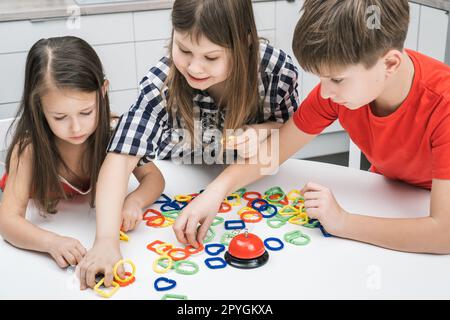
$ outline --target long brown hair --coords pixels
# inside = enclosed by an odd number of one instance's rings
[[[6,165],[6,171],[10,169],[12,152],[17,145],[18,160],[28,145],[32,146],[32,174],[30,195],[36,200],[39,207],[50,213],[56,212],[54,208],[58,200],[67,198],[59,180],[58,169],[61,165],[69,170],[68,166],[64,162],[55,143],[54,135],[49,126],[44,115],[41,103],[41,97],[47,88],[46,80],[47,76],[53,85],[61,89],[70,89],[85,92],[96,92],[98,109],[97,116],[97,127],[95,131],[88,139],[88,146],[82,160],[82,169],[89,174],[92,189],[90,201],[90,206],[94,206],[96,182],[101,165],[106,155],[106,151],[110,136],[110,111],[108,95],[102,93],[102,88],[105,78],[101,62],[93,48],[85,41],[76,37],[67,36],[39,40],[32,47],[27,56],[23,94],[15,122],[11,125],[10,130],[15,126],[13,138],[7,154]]]
[[[173,30],[189,34],[191,38],[198,40],[200,36],[204,36],[210,41],[222,47],[230,49],[230,65],[229,76],[226,81],[225,92],[227,99],[227,105],[225,116],[224,130],[241,128],[246,123],[256,118],[260,102],[258,92],[259,62],[259,43],[251,0],[175,0],[172,12],[172,22]],[[168,111],[174,116],[178,115],[183,121],[193,138],[194,124],[193,103],[194,89],[188,83],[182,74],[177,69],[174,64],[170,62],[170,69],[167,84],[170,89],[167,106]],[[173,40],[173,31],[172,40],[169,46],[170,58],[171,59]]]

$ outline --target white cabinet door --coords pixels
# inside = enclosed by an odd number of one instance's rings
[[[448,15],[446,11],[436,9],[424,6],[421,6],[418,47],[418,51],[443,62],[445,58],[446,41],[447,39]]]
[[[134,24],[135,40],[139,42],[140,41],[155,40],[166,39],[170,38],[172,29],[171,20],[171,10],[153,10],[155,11],[134,12]]]
[[[26,58],[27,53],[15,53],[11,54],[4,54],[0,55],[0,103],[9,103],[16,102],[20,100],[23,88],[24,82],[24,77]]]
[[[142,79],[148,72],[150,68],[154,66],[162,57],[168,55],[168,46],[170,39],[161,40],[138,42],[135,45],[136,54],[137,74],[137,83],[139,83]]]
[[[275,29],[275,5],[277,1],[270,1],[268,2],[261,2],[253,3],[253,8],[255,19],[256,26],[258,30],[262,31],[263,30],[271,30]]]
[[[132,90],[117,91],[113,91],[109,92],[110,106],[112,113],[119,116],[128,111],[131,106],[133,105],[137,98],[137,93],[138,93],[137,89],[130,89]]]
[[[407,37],[405,43],[405,47],[409,49],[416,50],[418,50],[419,24],[420,22],[420,14],[421,8],[420,4],[410,3],[410,22]]]
[[[115,44],[96,46],[94,47],[102,62],[105,70],[106,76],[109,80],[111,90],[120,90],[133,89],[137,87],[134,43]]]
[[[92,45],[98,45],[110,43],[132,42],[134,40],[133,31],[133,20],[132,13],[120,13],[116,14],[108,14],[84,16],[80,17],[80,23],[79,28],[73,29],[67,23],[67,19],[63,18],[59,19],[36,21],[35,22],[28,20],[24,21],[0,22],[0,53],[13,52],[21,52],[28,51],[35,42],[40,39],[58,36],[73,35],[84,39]]]

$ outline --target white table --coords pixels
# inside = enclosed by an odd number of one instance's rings
[[[151,266],[157,255],[147,250],[146,245],[156,239],[179,245],[176,241],[172,228],[150,228],[142,223],[137,230],[129,233],[130,242],[121,242],[123,257],[132,259],[137,266],[136,283],[126,288],[122,288],[110,299],[160,299],[164,293],[185,294],[190,299],[399,299],[450,299],[450,256],[402,253],[344,239],[323,237],[319,229],[309,229],[289,223],[280,229],[272,229],[263,222],[254,225],[247,224],[250,230],[264,239],[270,236],[281,238],[287,232],[299,228],[312,237],[308,246],[296,246],[285,243],[285,248],[277,252],[270,251],[269,262],[261,268],[250,270],[242,270],[228,266],[224,269],[210,270],[204,264],[206,253],[190,258],[199,264],[201,270],[195,275],[189,276],[178,274],[173,271],[162,275],[154,273]],[[332,189],[338,201],[347,211],[385,217],[418,217],[428,215],[430,192],[387,180],[381,176],[362,171],[321,163],[298,160],[288,160],[280,169],[277,175],[265,177],[247,189],[262,192],[275,185],[281,186],[286,192],[295,188],[301,188],[308,180],[320,183]],[[0,299],[103,299],[91,290],[79,291],[72,268],[62,270],[46,255],[17,249],[0,240],[0,248],[2,283],[0,287]],[[85,198],[76,202],[64,202],[60,204],[58,214],[45,219],[38,216],[31,206],[28,211],[29,218],[44,228],[79,239],[85,247],[90,248],[95,235],[95,212],[89,208]],[[219,166],[179,165],[159,160],[158,165],[166,178],[166,194],[170,196],[197,192],[205,187],[223,168]],[[177,280],[177,287],[167,292],[157,292],[153,287],[154,280],[161,276]],[[216,227],[217,235],[213,242],[219,242],[224,229],[223,224]],[[237,218],[235,212],[221,215],[227,219]],[[130,188],[136,187],[136,181],[131,179]]]

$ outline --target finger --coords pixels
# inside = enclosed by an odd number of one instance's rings
[[[126,278],[124,265],[122,264],[118,267],[117,272],[118,276],[122,279],[125,279]]]
[[[175,233],[176,237],[179,242],[183,244],[187,244],[187,239],[185,235],[185,231],[187,219],[188,214],[181,214],[176,220],[173,226],[173,229]]]
[[[310,191],[320,191],[324,189],[325,187],[319,184],[312,182],[308,182],[303,188],[301,191],[301,193],[304,193]]]
[[[83,257],[87,254],[87,249],[86,251],[85,247],[80,244],[78,244],[77,247],[76,247],[79,252]]]
[[[80,287],[81,290],[85,290],[87,288],[86,277],[87,271],[89,266],[90,265],[85,262],[84,263],[82,262],[79,269],[79,273]]]
[[[316,208],[307,208],[305,209],[307,214],[309,218],[314,219],[318,219],[318,218],[320,215],[320,209]]]
[[[72,265],[77,265],[82,261],[83,257],[77,248],[76,247],[72,249],[71,248],[70,252],[75,259],[75,263]]]
[[[198,225],[198,221],[196,218],[192,217],[187,221],[186,231],[185,231],[188,242],[190,244],[196,248],[200,247],[196,240],[197,230]]]
[[[92,264],[88,266],[86,273],[86,285],[91,288],[93,288],[96,284],[95,277],[98,272],[100,270],[95,263]]]
[[[320,198],[320,191],[310,191],[303,193],[303,197],[305,201],[308,200],[315,200]]]
[[[317,208],[321,205],[320,204],[319,200],[305,200],[304,205],[304,206],[306,209],[311,208]]]
[[[107,267],[104,272],[105,278],[105,279],[104,283],[106,287],[111,287],[114,280],[113,269],[111,267]],[[120,273],[119,276],[120,278]]]
[[[73,254],[68,250],[63,253],[63,255],[64,259],[68,262],[70,266],[73,266],[77,264],[77,260]]]
[[[69,266],[68,262],[64,259],[62,255],[58,255],[55,257],[54,258],[57,264],[60,268],[65,268]]]
[[[123,221],[123,230],[124,232],[128,232],[130,228],[130,224],[131,224],[129,219],[128,218],[124,218]]]
[[[208,217],[201,225],[198,229],[197,234],[197,242],[199,243],[203,243],[204,238],[205,238],[209,228],[211,224],[214,219],[214,217],[210,218]]]

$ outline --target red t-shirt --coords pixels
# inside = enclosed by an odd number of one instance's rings
[[[351,110],[328,99],[323,99],[320,94],[320,84],[311,92],[294,115],[294,122],[299,129],[308,134],[318,134],[337,119],[356,145],[362,150],[372,164],[371,171],[380,173],[389,178],[401,180],[413,185],[431,189],[432,179],[450,179],[450,67],[427,56],[411,50],[406,50],[414,63],[415,73],[413,83],[408,97],[396,111],[386,117],[378,117],[373,114],[369,105],[364,106],[356,110]]]

